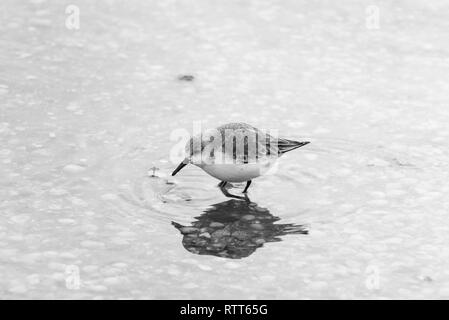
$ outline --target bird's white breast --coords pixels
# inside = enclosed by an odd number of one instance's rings
[[[215,153],[215,159],[210,159],[208,153],[203,152],[200,159],[194,159],[193,165],[194,164],[201,168],[210,175],[222,181],[231,182],[242,182],[251,180],[266,173],[277,160],[277,156],[268,157],[265,155],[261,156],[258,160],[254,162],[244,163],[242,158],[234,159],[232,154],[224,154],[219,151]]]
[[[242,182],[247,181],[260,176],[260,169],[258,164],[211,164],[207,165],[201,166],[202,169],[210,175],[222,181],[233,182]]]
[[[242,182],[250,180],[260,176],[268,170],[272,163],[268,162],[262,163],[235,164],[204,164],[200,166],[202,169],[210,175],[222,181],[233,182]]]

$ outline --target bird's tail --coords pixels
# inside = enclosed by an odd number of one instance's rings
[[[305,142],[300,142],[292,140],[286,139],[280,139],[279,138],[277,148],[278,146],[278,154],[280,155],[285,153],[303,146],[308,144],[311,143],[307,141]]]

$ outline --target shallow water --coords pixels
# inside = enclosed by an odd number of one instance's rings
[[[366,9],[372,1],[317,2],[291,1],[76,1],[80,11],[80,30],[70,30],[65,26],[66,4],[59,1],[6,1],[0,2],[0,144],[0,298],[286,298],[449,298],[449,221],[448,217],[449,139],[449,59],[449,6],[443,1],[379,1],[379,29],[366,28]],[[173,178],[169,176],[176,165],[169,162],[172,130],[192,127],[193,120],[209,127],[232,121],[244,121],[258,127],[278,129],[283,137],[313,142],[284,156],[273,174],[252,181],[247,200],[227,199],[216,186],[218,181],[190,165]],[[178,230],[179,226],[201,228],[201,235],[189,236],[189,229]],[[243,186],[237,185],[228,191],[239,196]]]

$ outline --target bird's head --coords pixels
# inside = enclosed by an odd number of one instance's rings
[[[202,154],[202,150],[204,149],[206,143],[201,139],[201,135],[197,135],[190,138],[185,147],[185,152],[186,156],[183,161],[179,164],[175,170],[173,171],[172,176],[176,175],[179,171],[187,165],[191,163],[194,164],[199,165],[202,163],[201,158]]]

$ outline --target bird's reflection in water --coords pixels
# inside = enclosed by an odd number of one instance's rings
[[[238,200],[232,199],[227,201],[215,204],[201,215],[189,226],[184,226],[175,222],[171,222],[181,233],[183,236],[182,244],[187,250],[193,253],[203,255],[211,255],[233,259],[237,259],[247,257],[253,253],[258,248],[262,247],[264,243],[269,242],[281,241],[281,236],[289,234],[307,234],[308,232],[305,226],[290,224],[274,224],[281,219],[274,216],[265,208],[259,207],[256,203],[245,200]]]

